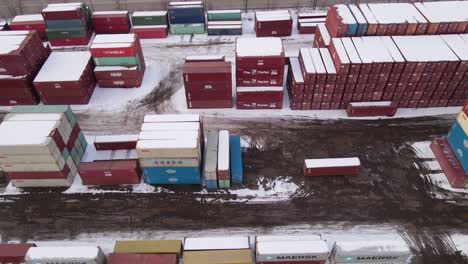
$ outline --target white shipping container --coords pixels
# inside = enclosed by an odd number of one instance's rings
[[[21,164],[0,164],[0,167],[3,171],[8,172],[38,172],[57,171],[61,171],[65,164],[65,162],[62,157],[59,163],[49,163]]]
[[[53,263],[68,264],[106,264],[106,258],[102,250],[98,247],[84,247],[34,247],[29,249],[25,258],[27,264],[49,264]]]
[[[320,235],[309,235],[305,236],[257,236],[256,238],[256,242],[263,242],[282,241],[318,241],[322,240],[322,239]]]
[[[137,139],[142,140],[159,140],[170,139],[189,138],[194,138],[198,139],[199,137],[199,131],[142,131]]]
[[[194,158],[192,159],[174,159],[168,158],[170,159],[139,159],[140,168],[141,167],[199,167],[200,163],[199,159]]]
[[[136,147],[137,153],[138,158],[200,158],[200,150],[199,143],[198,139],[178,139],[176,140],[139,140]]]
[[[229,134],[229,131],[225,130],[221,130],[220,132],[219,130],[218,147],[218,171],[225,171],[229,170],[230,156]]]
[[[218,131],[209,131],[207,134],[207,143],[205,148],[204,171],[204,179],[207,180],[217,180],[217,171],[218,149]]]
[[[298,261],[324,261],[328,258],[329,252],[328,246],[326,242],[321,240],[316,240],[312,241],[277,241],[257,242],[256,249],[256,259],[260,262],[271,262]]]
[[[388,262],[397,262],[404,263],[411,255],[410,249],[404,240],[400,238],[396,238],[389,240],[377,240],[367,239],[364,241],[337,241],[333,250],[333,258],[336,263],[348,263],[353,262],[357,263]]]
[[[200,115],[198,114],[165,114],[163,115],[145,115],[144,119],[144,123],[158,123],[177,122],[200,122]]]
[[[206,238],[185,238],[184,247],[184,251],[191,251],[212,250],[226,250],[245,249],[249,249],[250,247],[249,237],[208,237]]]
[[[69,187],[73,184],[74,179],[77,174],[75,168],[75,172],[71,171],[69,175],[66,179],[26,179],[16,180],[12,179],[11,182],[14,187],[21,188],[26,188],[47,187]],[[29,263],[43,263],[41,262],[26,262]]]
[[[135,143],[138,139],[138,135],[107,135],[105,136],[96,136],[94,142],[97,143],[107,143],[124,142],[128,142],[135,141]]]
[[[141,130],[144,131],[199,131],[200,129],[200,124],[196,122],[162,122],[160,123],[144,123],[142,126]]]

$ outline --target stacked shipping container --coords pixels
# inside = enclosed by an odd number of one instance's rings
[[[39,98],[35,90],[32,82],[49,55],[51,51],[44,47],[42,42],[38,33],[34,31],[15,31],[7,32],[0,32],[0,105],[30,105],[39,103]]]
[[[35,88],[44,104],[87,104],[92,96],[96,85],[96,81],[93,73],[94,67],[90,52],[86,51],[75,52],[53,52],[49,57],[37,75],[33,82]]]
[[[117,88],[123,88],[140,87],[142,83],[146,66],[140,42],[138,38],[135,34],[119,34],[117,35],[97,35],[92,44],[90,49],[95,65],[97,66],[94,71],[99,86],[103,88],[108,88],[112,87]]]
[[[327,28],[325,24],[321,24],[317,26],[314,37],[313,47],[318,48],[325,48],[329,46],[330,45],[331,37]]]
[[[170,2],[168,8],[170,27],[171,34],[177,35],[188,34],[201,34],[205,33],[205,11],[204,6],[202,1],[188,1],[184,2]]]
[[[230,62],[224,60],[224,56],[188,56],[185,61],[183,72],[184,83],[187,103],[187,108],[191,109],[196,108],[232,108],[232,67]]]
[[[255,12],[255,28],[256,36],[259,37],[285,36],[290,36],[292,32],[292,28],[293,20],[291,14],[286,9],[281,11],[259,11]]]
[[[183,258],[184,264],[215,264],[219,263],[234,264],[253,264],[252,253],[250,248],[249,237],[233,237],[225,238],[207,237],[205,238],[185,238]]]
[[[281,109],[283,100],[283,86],[285,59],[282,42],[280,38],[239,38],[236,42],[236,57],[237,109]]]
[[[153,184],[201,184],[201,171],[200,169],[202,157],[203,136],[200,115],[146,115],[144,121],[136,148],[140,166],[143,171],[143,176],[146,183]]]
[[[300,34],[315,34],[316,30],[319,25],[324,25],[326,20],[327,13],[325,12],[317,12],[315,13],[300,13],[298,14],[297,27],[299,31]]]
[[[7,177],[11,179],[13,185],[17,187],[67,187],[71,185],[77,173],[77,169],[87,147],[87,143],[72,111],[69,106],[15,106],[0,125],[0,132],[2,140],[0,144],[0,165],[5,172]]]
[[[39,34],[40,38],[43,40],[47,40],[46,30],[47,28],[46,24],[42,15],[43,14],[35,14],[33,15],[18,15],[13,18],[9,25],[11,30],[36,30]]]
[[[129,15],[128,11],[101,11],[97,12],[94,12],[91,17],[92,22],[94,29],[97,34],[120,34],[129,33],[130,29],[130,22]]]
[[[98,247],[88,246],[78,246],[76,247],[33,247],[29,249],[25,258],[26,263],[75,263],[98,264],[107,264],[107,259],[105,255],[102,250]]]
[[[405,241],[400,238],[395,238],[391,240],[373,240],[337,241],[330,256],[331,264],[360,263],[398,264],[402,264],[407,263],[407,261],[411,255],[410,249]]]
[[[86,45],[88,44],[92,36],[93,32],[91,20],[91,12],[88,6],[84,3],[64,3],[62,4],[49,4],[42,12],[42,13],[47,25],[46,33],[50,43],[53,46],[63,46]]]
[[[163,38],[167,37],[168,32],[167,11],[144,11],[142,12],[134,12],[132,15],[132,28],[131,32],[136,34],[140,39]]]
[[[207,20],[208,18],[207,27],[207,32],[209,36],[220,35],[242,35],[242,27],[241,14],[241,10],[212,10],[207,12]]]

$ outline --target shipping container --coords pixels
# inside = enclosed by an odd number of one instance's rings
[[[350,117],[355,117],[376,116],[386,116],[391,117],[395,115],[397,110],[397,106],[393,103],[388,101],[383,101],[381,102],[363,102],[357,103],[353,102],[348,104],[347,110],[347,115]]]
[[[461,111],[458,115],[457,117],[457,121],[459,125],[460,125],[464,132],[464,133],[468,135],[468,116],[465,112]]]
[[[108,260],[107,264],[127,264],[131,263],[146,264],[178,264],[177,254],[131,254],[115,253],[111,253]]]
[[[208,25],[207,28],[207,32],[208,36],[231,35],[241,35],[243,34],[242,27],[241,25]]]
[[[138,140],[139,135],[114,135],[112,136],[98,136],[95,138],[94,145],[97,151],[98,150],[107,150],[128,149],[134,149],[136,148],[136,144]]]
[[[143,169],[143,177],[146,183],[151,184],[201,184],[201,173],[199,167],[167,167],[163,168],[157,167],[148,167]]]
[[[360,173],[361,168],[361,164],[359,158],[329,158],[325,159],[306,159],[304,163],[304,172],[305,176],[316,176],[339,175],[356,175]]]
[[[256,263],[260,264],[275,263],[285,263],[310,264],[325,264],[328,258],[329,252],[328,246],[326,242],[321,240],[299,241],[288,241],[257,241],[256,246]]]
[[[10,181],[14,187],[19,188],[45,188],[66,187],[70,187],[72,184],[76,176],[76,172],[71,171],[66,179],[13,179]]]
[[[221,130],[219,131],[218,142],[218,158],[217,173],[217,177],[218,181],[226,180],[230,180],[230,170],[229,163],[230,159],[229,138],[229,131],[225,130]]]
[[[468,184],[468,176],[458,160],[458,159],[448,142],[445,138],[437,138],[433,140],[430,146],[448,181],[453,188],[465,188]]]
[[[210,189],[217,188],[217,171],[218,157],[218,153],[219,131],[209,131],[207,134],[207,142],[205,150],[204,163],[204,172],[203,177],[205,182],[205,186]],[[208,182],[213,183],[210,185],[208,185]]]
[[[205,32],[205,24],[193,23],[189,24],[171,24],[170,27],[170,33],[174,35],[194,34],[204,34]]]
[[[468,172],[468,144],[465,143],[468,142],[468,134],[466,134],[460,124],[456,121],[449,132],[447,138],[447,140],[456,156],[457,156],[460,163],[466,172]]]
[[[209,21],[215,21],[234,20],[241,20],[241,10],[239,9],[235,9],[237,10],[211,10],[207,11],[207,17]]]
[[[99,67],[95,67],[94,72],[95,75],[98,80],[103,80],[124,79],[135,79],[142,78],[143,74],[143,71],[139,70],[137,66],[97,66]]]
[[[114,160],[112,161],[104,161],[84,162],[80,163],[79,168],[79,173],[83,183],[83,185],[111,185],[134,184],[140,184],[140,179],[138,163],[136,160]]]
[[[27,254],[25,259],[27,264],[46,264],[59,262],[62,263],[72,263],[95,264],[105,264],[107,261],[106,257],[102,251],[99,247],[85,246],[81,247],[34,247],[30,248]]]
[[[25,257],[29,249],[36,246],[37,245],[31,243],[29,244],[0,244],[0,262],[3,263],[24,263],[25,261]]]
[[[130,24],[129,19],[129,15],[128,11],[97,11],[92,13],[91,19],[94,27],[98,26],[119,25],[128,25]]]
[[[256,242],[266,242],[285,241],[321,241],[322,237],[319,235],[290,236],[286,235],[282,236],[276,236],[272,235],[270,236],[257,236],[256,238]]]
[[[252,253],[250,249],[242,249],[240,250],[224,250],[202,251],[188,251],[184,252],[183,258],[184,264],[220,264],[218,263],[227,264],[253,264]]]
[[[137,11],[132,14],[132,18],[131,18],[133,27],[134,26],[143,25],[166,25],[168,24],[167,19],[167,11]]]
[[[231,136],[230,134],[230,166],[231,180],[233,184],[242,184],[243,182],[243,166],[242,159],[241,140],[240,136],[232,134]]]
[[[139,140],[136,148],[139,158],[199,158],[200,152],[198,139],[171,139],[169,140]]]
[[[229,250],[250,249],[250,244],[249,237],[207,237],[203,238],[185,238],[184,245],[184,252],[191,251],[219,250]]]
[[[179,240],[130,240],[126,241],[120,240],[116,240],[114,249],[113,253],[141,254],[176,254],[177,256],[181,256],[182,250],[182,242]]]
[[[266,66],[270,68],[277,68],[279,69],[284,68],[285,63],[285,59],[283,47],[282,42],[280,38],[238,38],[236,41],[236,68],[243,67],[249,68]],[[263,47],[260,50],[259,47]]]
[[[133,26],[131,30],[131,32],[136,34],[140,39],[163,38],[166,38],[168,33],[168,26],[166,25],[152,25],[150,26]]]
[[[283,89],[282,85],[277,87],[237,87],[237,109],[281,109],[283,101]]]
[[[409,247],[403,239],[395,237],[390,240],[375,240],[371,239],[350,241],[338,241],[336,242],[332,252],[332,263],[370,263],[374,262],[395,263],[405,263],[411,254]]]
[[[317,26],[317,30],[315,31],[313,47],[316,48],[325,48],[329,46],[330,45],[331,37],[327,28],[324,24],[321,24]]]

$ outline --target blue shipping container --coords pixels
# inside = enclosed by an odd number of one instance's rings
[[[205,22],[205,17],[204,15],[192,16],[177,16],[171,15],[170,17],[169,15],[170,24],[204,24]]]
[[[358,29],[358,33],[361,35],[366,35],[367,29],[367,24],[359,24]]]
[[[218,180],[205,180],[205,187],[208,189],[216,189],[218,188],[217,181]]]
[[[468,173],[468,137],[465,133],[461,126],[458,122],[455,122],[455,123],[452,127],[447,137],[447,139],[454,153],[455,153],[459,160],[465,171],[466,172]]]
[[[346,34],[349,36],[353,36],[357,34],[358,30],[358,24],[349,24],[348,23],[347,28]]]
[[[52,29],[60,29],[73,28],[82,27],[86,25],[85,21],[81,19],[68,19],[66,20],[46,20],[46,22],[47,28]]]
[[[233,184],[242,184],[243,180],[243,167],[242,160],[241,141],[240,136],[234,134],[230,136],[230,162],[231,176],[231,180]]]
[[[201,184],[201,173],[199,167],[174,167],[170,168],[143,168],[143,176],[146,183],[153,184]]]
[[[208,36],[212,36],[227,35],[242,35],[242,29],[241,27],[239,28],[208,28],[207,31]]]

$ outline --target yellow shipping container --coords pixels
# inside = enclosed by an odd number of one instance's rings
[[[183,264],[252,264],[252,253],[250,249],[243,249],[241,250],[222,250],[200,251],[185,251],[183,257]]]
[[[182,244],[180,240],[131,240],[127,241],[116,241],[113,253],[118,253],[151,254],[176,254],[180,257],[181,253]]]
[[[468,117],[462,110],[457,117],[457,122],[459,123],[466,135],[468,135]]]

